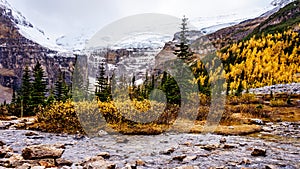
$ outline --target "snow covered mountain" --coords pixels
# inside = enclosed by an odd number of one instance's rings
[[[28,39],[29,39],[49,49],[57,51],[66,51],[65,49],[56,44],[55,39],[49,37],[45,32],[40,29],[36,27],[32,24],[18,11],[7,2],[7,0],[0,0],[0,7],[5,10],[3,12],[4,15],[9,14],[8,16],[12,15],[12,18],[10,18],[18,28],[19,29],[19,33]]]
[[[83,50],[88,40],[96,33],[99,28],[90,27],[87,29],[75,30],[62,36],[58,37],[51,37],[45,32],[38,28],[32,24],[19,12],[12,6],[11,6],[7,0],[0,0],[0,4],[7,12],[12,14],[13,18],[12,19],[15,23],[19,29],[20,33],[27,38],[36,42],[47,48],[58,51],[78,51]],[[270,2],[269,6],[263,6],[256,9],[252,11],[245,9],[239,9],[239,11],[234,11],[231,13],[218,16],[206,17],[194,17],[190,18],[191,25],[195,26],[197,31],[201,31],[205,34],[213,33],[218,30],[226,27],[235,25],[245,20],[254,18],[262,14],[269,15],[275,12],[280,8],[293,1],[294,0],[274,0]],[[173,37],[169,37],[163,36],[159,37],[159,35],[148,33],[143,34],[145,35],[139,34],[130,40],[128,39],[123,41],[120,45],[116,46],[116,48],[136,48],[159,47],[163,47],[164,43],[173,39]]]
[[[232,26],[249,19],[255,18],[259,16],[264,15],[268,16],[274,13],[287,4],[295,0],[274,0],[269,3],[269,6],[263,6],[256,9],[251,10],[245,9],[240,9],[231,13],[218,16],[204,17],[198,17],[190,18],[190,23],[194,28],[190,30],[194,30],[200,31],[204,34],[209,34],[226,27]],[[138,34],[129,39],[126,39],[116,46],[113,47],[117,49],[120,48],[162,48],[166,42],[170,41],[174,38],[170,36],[163,36],[159,37],[159,35],[147,32],[143,34]],[[70,33],[58,38],[56,42],[58,45],[66,49],[74,51],[79,51],[84,49],[85,45],[88,41],[97,31],[96,29],[85,29],[80,31],[76,33]]]

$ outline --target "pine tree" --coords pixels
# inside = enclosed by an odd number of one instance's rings
[[[63,77],[61,70],[59,70],[59,75],[57,81],[55,83],[55,87],[54,96],[57,101],[59,101],[63,100],[63,80],[64,82]]]
[[[191,52],[188,44],[187,33],[188,30],[187,25],[188,18],[185,18],[185,15],[182,20],[181,27],[182,25],[181,29],[179,43],[179,44],[174,45],[179,49],[176,49],[174,53],[178,58],[183,59],[187,59],[193,55],[193,53]]]
[[[30,72],[28,67],[27,65],[23,71],[22,82],[22,83],[20,91],[19,98],[17,101],[20,105],[21,106],[23,106],[23,115],[28,116],[28,115],[32,115],[32,93],[33,87],[30,79]]]
[[[180,92],[180,90],[178,84],[177,84],[175,79],[170,75],[166,72],[163,72],[162,78],[161,81],[160,88],[165,94],[167,99],[167,103],[176,104],[180,104],[181,97]]]
[[[47,83],[46,83],[44,75],[44,71],[41,65],[38,61],[33,70],[33,75],[34,79],[32,85],[33,89],[32,90],[32,101],[35,108],[36,108],[39,106],[44,106],[45,104],[45,99],[46,99],[45,95],[47,91],[46,86],[47,88]]]
[[[101,63],[99,67],[99,74],[98,74],[95,86],[96,87],[95,91],[95,95],[97,96],[100,101],[105,102],[109,100],[110,98],[111,93],[110,91],[108,77],[105,76],[105,70],[104,63]]]

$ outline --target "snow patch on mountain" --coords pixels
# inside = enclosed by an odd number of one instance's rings
[[[115,44],[112,48],[113,49],[120,49],[141,48],[139,49],[146,48],[150,48],[150,47],[154,49],[161,48],[164,46],[165,42],[171,41],[173,37],[174,36],[168,35],[156,34],[149,32],[145,32],[143,33],[139,33],[133,34],[129,36],[122,39]]]
[[[93,38],[91,37],[98,31],[91,29],[82,29],[80,30],[81,31],[71,32],[56,39],[55,43],[59,46],[70,51],[77,52],[78,52],[85,48],[86,45],[89,39]]]

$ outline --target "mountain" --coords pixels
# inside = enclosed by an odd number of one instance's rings
[[[293,29],[296,31],[300,30],[299,22],[300,9],[299,0],[295,1],[284,0],[282,1],[276,1],[272,2],[277,5],[274,9],[265,13],[260,16],[253,19],[249,19],[232,26],[224,28],[212,33],[204,35],[199,31],[191,31],[186,34],[190,37],[191,46],[192,50],[196,50],[204,53],[207,52],[207,48],[211,48],[219,50],[231,44],[245,39],[251,36],[259,36],[263,33],[271,33],[275,31],[281,31],[287,29]],[[166,43],[163,49],[155,58],[155,60],[160,62],[159,64],[163,62],[167,59],[171,59],[176,57],[173,53],[175,46],[176,39],[180,38],[178,32],[174,37],[173,41]],[[209,45],[203,49],[198,50],[199,46],[198,43]],[[198,36],[197,40],[194,38]],[[200,48],[204,46],[203,44]]]
[[[11,6],[7,0],[0,0],[0,7],[3,9],[2,14],[7,16],[14,24],[20,34],[26,38],[33,41],[38,43],[42,46],[52,50],[59,51],[66,51],[61,47],[56,44],[55,39],[51,39],[46,33],[29,22],[21,13]]]
[[[272,33],[276,31],[281,31],[290,28],[296,27],[299,22],[300,9],[299,0],[294,1],[288,0],[277,1],[273,1],[273,4],[277,5],[275,8],[267,12],[256,18],[252,19],[246,20],[236,25],[229,27],[221,29],[213,33],[207,35],[208,38],[214,46],[218,49],[225,47],[226,45],[234,43],[244,39],[244,38],[248,38],[254,35],[258,35],[264,33]]]
[[[37,41],[41,40],[44,36],[43,32],[37,29],[19,13],[13,10],[6,0],[1,0],[0,7],[0,92],[5,94],[0,95],[0,102],[5,100],[9,102],[12,95],[12,89],[18,89],[20,86],[23,68],[27,65],[31,70],[38,61],[41,63],[46,75],[49,88],[56,80],[59,68],[63,69],[66,73],[67,78],[70,83],[71,79],[72,73],[73,66],[72,66],[75,61],[75,57],[69,53],[60,52],[51,49],[51,46],[46,47],[43,45],[37,43]],[[34,35],[32,32],[39,32],[35,40],[28,37]],[[47,39],[46,42],[42,44],[47,44]]]
[[[191,25],[190,30],[195,30],[200,31],[204,34],[209,34],[224,28],[233,26],[243,21],[254,18],[262,14],[269,15],[277,11],[280,7],[284,5],[291,0],[281,0],[283,1],[276,0],[266,6],[259,6],[255,9],[239,9],[239,11],[232,11],[229,13],[220,14],[215,16],[208,16],[202,17],[196,16],[189,18],[190,24]],[[56,39],[56,44],[61,47],[68,50],[73,51],[80,51],[84,48],[86,44],[97,32],[99,28],[89,27],[84,29],[78,30],[74,30]],[[138,33],[138,38],[130,41],[126,41],[129,43],[124,43],[120,44],[117,48],[141,48],[154,47],[153,44],[154,43],[156,48],[157,44],[161,49],[165,43],[173,39],[173,37],[166,38],[165,36],[161,36],[161,38],[155,34],[151,37],[148,35],[151,35],[147,33],[143,35]]]
[[[67,81],[71,82],[71,78],[75,59],[73,52],[81,53],[87,42],[96,32],[93,28],[71,33],[58,38],[49,37],[46,33],[36,27],[28,21],[21,13],[16,10],[5,0],[0,0],[0,91],[3,93],[0,97],[0,102],[5,100],[9,101],[12,93],[12,89],[17,89],[20,85],[23,70],[26,64],[32,69],[37,61],[41,62],[46,74],[49,86],[53,85],[57,77],[57,73],[60,68],[66,71]],[[293,5],[284,6],[292,1],[290,0],[275,0],[268,8],[264,8],[259,12],[263,15],[253,19],[249,16],[238,16],[235,14],[205,18],[191,18],[192,24],[196,25],[196,29],[189,32],[189,38],[192,43],[202,37],[208,38],[215,48],[220,49],[228,44],[241,40],[252,33],[256,34],[273,27],[275,22],[287,24],[279,24],[279,26],[290,26],[292,19],[293,23],[297,23],[299,18],[299,1],[295,1]],[[178,32],[173,36],[162,36],[157,34],[145,33],[142,34],[138,33],[131,36],[135,38],[122,39],[122,41],[109,50],[103,49],[95,50],[96,53],[100,51],[100,56],[90,57],[92,60],[99,61],[105,59],[109,62],[107,68],[111,70],[118,66],[118,70],[121,74],[126,71],[136,75],[138,80],[143,77],[146,71],[151,71],[151,66],[153,66],[157,55],[162,56],[173,56],[174,43],[178,40]],[[97,64],[93,64],[90,70],[91,75],[95,78],[97,71]]]

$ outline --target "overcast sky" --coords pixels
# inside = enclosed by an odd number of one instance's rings
[[[185,15],[189,18],[193,18],[231,14],[235,13],[240,14],[258,11],[262,8],[270,7],[271,0],[189,0],[9,0],[9,3],[23,14],[29,21],[49,34],[58,36],[69,32],[76,31],[83,29],[95,28],[99,29],[112,22],[127,16],[145,13],[159,13],[166,14],[178,17]]]

